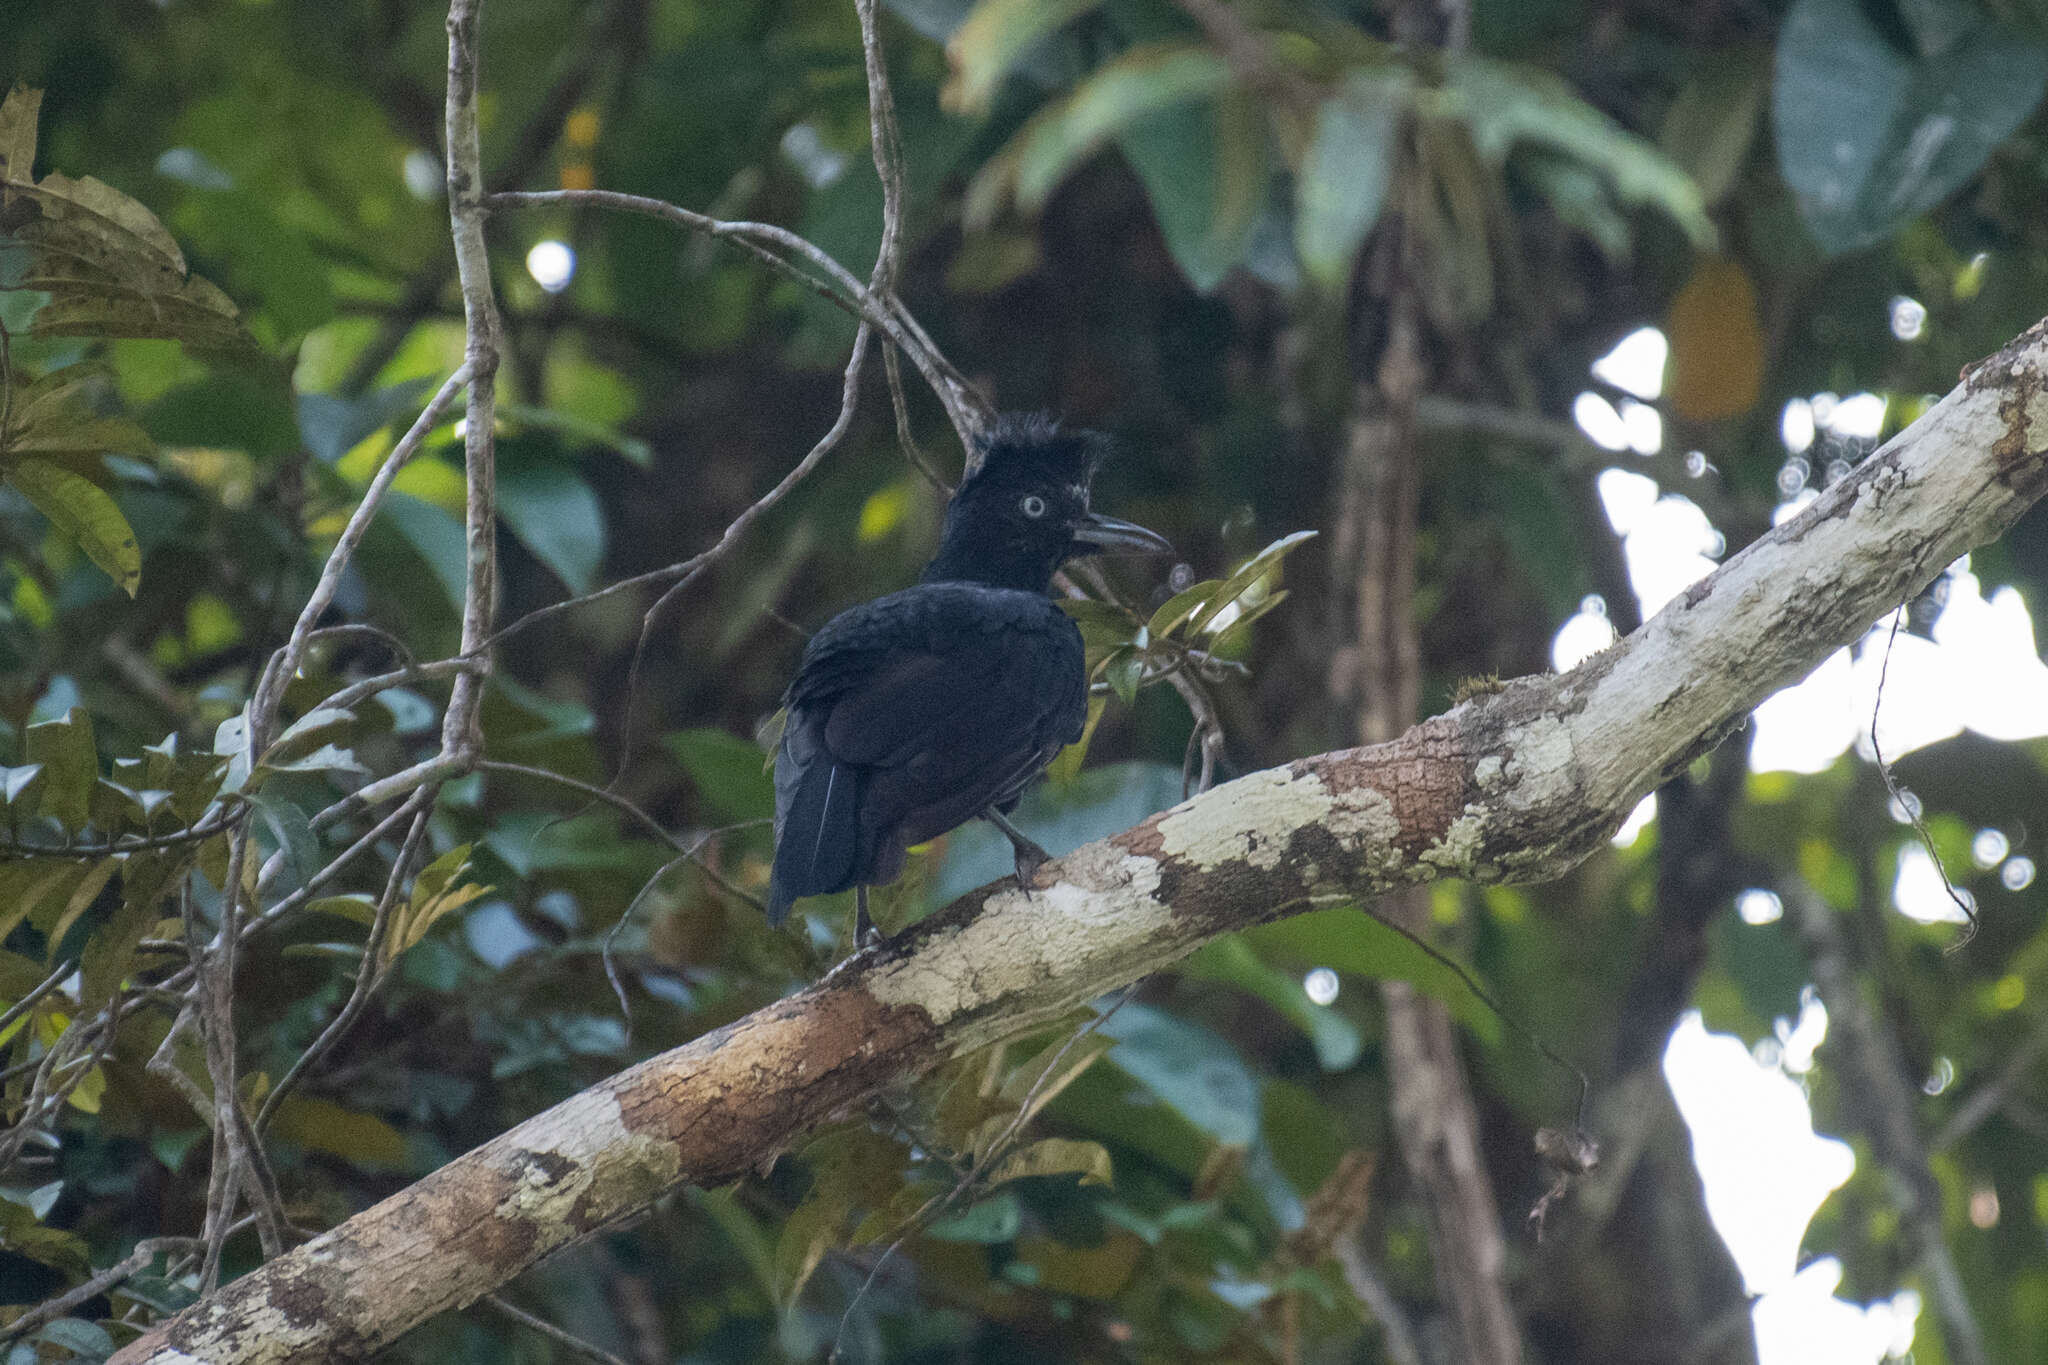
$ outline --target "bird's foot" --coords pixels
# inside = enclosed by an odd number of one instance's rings
[[[1022,839],[1013,843],[1014,867],[1015,875],[1019,885],[1028,891],[1033,886],[1038,869],[1051,858],[1049,853],[1030,839]]]
[[[1049,853],[1015,826],[1002,811],[992,806],[984,813],[984,817],[997,827],[1012,843],[1016,881],[1028,892],[1032,887],[1038,869],[1052,857]]]
[[[856,887],[856,907],[853,937],[853,951],[855,955],[886,948],[891,940],[872,920],[868,907],[867,886],[863,884]]]

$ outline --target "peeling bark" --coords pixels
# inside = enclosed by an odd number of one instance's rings
[[[1317,756],[1243,778],[1044,866],[1028,894],[1007,879],[969,894],[915,929],[888,956],[856,959],[813,987],[567,1100],[195,1305],[118,1352],[119,1365],[359,1359],[434,1314],[469,1303],[539,1260],[682,1183],[717,1184],[739,1177],[833,1114],[956,1053],[1032,1026],[1181,957],[1212,937],[1320,903],[1360,899],[1445,876],[1528,882],[1557,876],[1596,849],[1640,797],[1727,735],[1765,696],[1800,677],[1968,550],[1997,536],[2048,488],[2048,335],[2040,326],[1970,372],[1960,387],[1801,514],[1751,545],[1629,637],[1567,675],[1522,679],[1378,745]]]

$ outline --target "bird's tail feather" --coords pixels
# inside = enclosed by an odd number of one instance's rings
[[[859,773],[855,767],[820,758],[802,776],[781,823],[771,879],[768,918],[771,925],[780,925],[796,898],[845,889],[853,875],[859,843],[858,801]]]

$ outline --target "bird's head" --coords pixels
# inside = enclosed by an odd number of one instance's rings
[[[959,580],[1043,592],[1060,565],[1070,558],[1103,552],[1171,553],[1171,544],[1151,530],[1091,511],[1089,490],[1108,443],[1099,432],[1063,429],[1043,416],[1002,415],[982,438],[978,459],[948,505],[940,550],[925,572],[925,581]]]

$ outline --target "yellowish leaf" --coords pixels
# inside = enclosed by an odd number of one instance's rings
[[[1670,342],[1670,399],[1674,412],[1690,421],[1709,421],[1742,415],[1754,406],[1761,392],[1764,363],[1764,338],[1758,315],[1756,288],[1742,265],[1723,259],[1705,258],[1673,300],[1666,329]]]
[[[133,531],[112,497],[90,481],[44,459],[24,459],[7,467],[5,478],[76,544],[129,595],[134,597],[141,578],[141,553]]]

